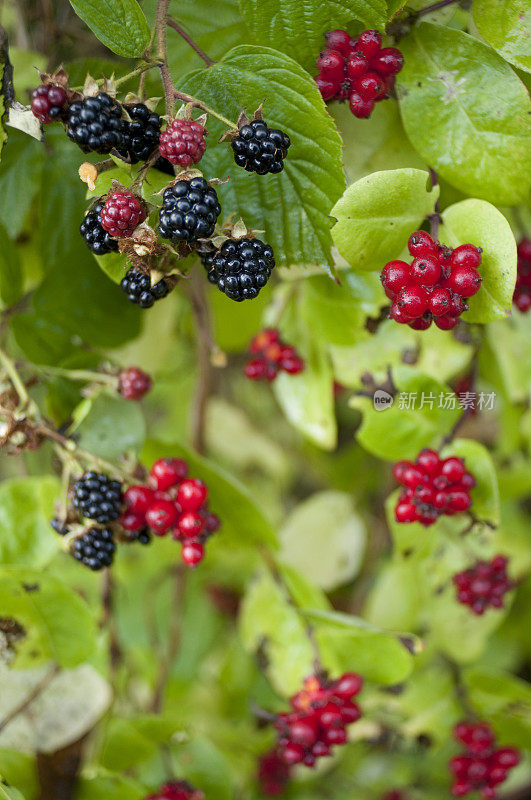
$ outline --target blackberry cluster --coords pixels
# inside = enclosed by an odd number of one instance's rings
[[[67,96],[66,92],[61,86],[48,84],[39,86],[31,94],[31,110],[36,118],[43,124],[48,124],[55,121],[61,117],[67,100]]]
[[[113,480],[106,475],[92,471],[84,473],[82,477],[74,484],[73,495],[73,502],[76,509],[85,517],[101,524],[105,524],[116,519],[120,516],[123,498],[121,485],[119,481]]]
[[[454,738],[465,747],[462,754],[455,756],[449,763],[449,767],[454,777],[452,793],[455,797],[463,797],[472,792],[479,792],[485,800],[493,800],[497,795],[497,787],[506,780],[508,774],[520,761],[520,753],[516,748],[512,747],[497,748],[494,733],[486,722],[475,723],[467,722],[461,722],[454,727]]]
[[[290,774],[290,768],[280,756],[276,749],[272,749],[261,756],[258,763],[258,772],[257,777],[261,793],[269,797],[275,797],[283,794],[289,780]]]
[[[262,175],[268,173],[280,173],[284,167],[283,161],[291,144],[289,137],[282,131],[278,129],[272,129],[262,120],[255,120],[238,129],[238,135],[231,141],[235,163],[247,171]]]
[[[141,531],[147,527],[157,536],[164,536],[171,531],[172,537],[182,543],[182,561],[189,566],[194,567],[203,559],[205,552],[204,545],[206,541],[220,526],[220,519],[208,509],[208,488],[199,480],[188,478],[188,464],[179,458],[169,458],[156,461],[151,469],[148,486],[140,485],[129,486],[124,495],[125,509],[120,521],[123,529],[130,532]]]
[[[163,204],[160,212],[158,231],[161,236],[170,240],[175,244],[182,242],[195,242],[200,239],[209,237],[213,234],[216,222],[221,212],[221,207],[215,190],[201,177],[196,177],[189,180],[181,180],[165,189],[163,196]]]
[[[425,449],[419,453],[415,462],[401,461],[393,467],[393,474],[398,483],[404,486],[399,496],[395,511],[396,521],[402,523],[419,522],[425,526],[430,526],[442,515],[452,515],[467,511],[472,503],[470,492],[477,483],[471,473],[466,471],[463,460],[456,457],[441,459],[437,451]]]
[[[361,711],[352,698],[361,691],[363,683],[362,678],[354,673],[346,673],[333,682],[323,677],[311,676],[304,681],[304,688],[290,699],[292,711],[276,715],[275,726],[278,738],[277,749],[280,758],[289,766],[301,763],[312,767],[318,758],[329,755],[333,746],[344,744],[347,740],[347,726],[361,718]]]
[[[433,321],[441,330],[450,330],[458,324],[460,315],[469,308],[464,300],[478,293],[482,281],[478,268],[481,262],[481,250],[471,244],[462,244],[454,250],[433,240],[425,231],[419,230],[411,235],[408,242],[408,249],[413,258],[411,265],[404,261],[397,260],[387,263],[381,274],[381,280],[386,294],[392,301],[390,317],[400,323],[404,323],[416,330],[427,330]]]
[[[368,118],[372,113],[375,103],[388,98],[395,84],[396,76],[403,66],[404,61],[402,53],[394,47],[382,48],[382,39],[379,33],[373,30],[366,30],[354,41],[346,31],[337,29],[326,34],[326,47],[317,60],[318,75],[315,80],[323,99],[327,101],[336,99],[342,102],[348,99],[351,112],[358,118]]]
[[[205,796],[203,792],[195,788],[186,781],[178,781],[167,782],[161,786],[159,790],[143,799],[145,800],[204,800]]]
[[[80,226],[80,233],[84,238],[89,249],[97,255],[104,255],[110,252],[114,252],[118,250],[118,242],[102,227],[101,220],[101,213],[104,206],[104,202],[101,198],[88,212],[85,216]]]
[[[120,151],[124,146],[125,123],[122,119],[122,107],[107,93],[102,92],[96,96],[73,102],[69,108],[66,122],[67,128],[67,136],[73,141],[85,152],[93,151],[102,154],[108,154],[113,150]]]
[[[136,367],[130,367],[120,371],[118,378],[118,390],[120,395],[126,399],[138,401],[142,399],[152,388],[152,380],[149,374]]]
[[[135,194],[127,190],[119,190],[109,195],[106,200],[100,215],[101,225],[111,236],[119,238],[132,236],[137,226],[146,219],[147,214],[145,206]]]
[[[86,566],[92,570],[97,571],[112,564],[115,551],[115,545],[113,537],[113,531],[109,528],[101,528],[93,527],[80,536],[74,539],[71,545],[71,552],[74,558],[80,561]]]
[[[272,248],[259,239],[244,238],[239,240],[233,239],[227,239],[217,251],[212,251],[201,256],[201,260],[206,269],[209,281],[214,284],[231,299],[240,302],[247,299],[254,299],[266,284],[275,265],[274,254]]]
[[[518,308],[522,313],[526,313],[531,307],[531,239],[524,238],[519,243],[517,253],[518,251],[517,274],[516,285],[513,297],[513,301]]]
[[[126,105],[125,109],[132,120],[124,120],[122,140],[118,152],[132,163],[136,163],[140,161],[146,161],[158,146],[161,126],[161,118],[157,113],[153,112],[143,103],[138,103],[133,105]]]
[[[191,119],[174,119],[167,128],[160,136],[160,143],[159,147],[161,156],[165,157],[172,165],[178,165],[184,168],[199,163],[206,149],[205,130],[201,123]]]
[[[127,295],[130,301],[138,305],[142,308],[149,308],[158,300],[166,297],[169,292],[169,288],[164,278],[160,279],[157,283],[152,286],[150,275],[143,272],[137,268],[131,267],[121,281],[120,287]]]
[[[244,373],[250,380],[258,380],[262,379],[271,382],[275,379],[279,371],[284,371],[292,375],[300,373],[304,368],[304,361],[293,347],[284,343],[280,338],[278,330],[274,329],[265,329],[253,338],[249,346],[249,352],[254,356],[245,366]]]
[[[482,615],[489,607],[496,608],[502,608],[504,603],[504,595],[515,586],[507,574],[507,568],[508,560],[505,556],[497,555],[490,561],[478,561],[471,567],[453,576],[453,582],[456,588],[456,595],[459,602],[469,606],[475,615]]]

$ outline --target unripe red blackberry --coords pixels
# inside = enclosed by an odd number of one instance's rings
[[[200,122],[190,119],[174,119],[160,136],[159,145],[160,154],[172,164],[186,168],[198,163],[206,150],[205,129]]]
[[[43,124],[47,124],[56,121],[61,115],[67,101],[67,95],[65,90],[61,86],[48,84],[40,86],[34,90],[31,95],[31,110],[36,118]]]
[[[168,782],[162,785],[158,791],[143,799],[145,800],[205,800],[205,796],[203,792],[195,788],[186,781],[177,780]]]
[[[120,238],[132,236],[137,226],[146,219],[147,213],[145,206],[141,200],[133,193],[125,189],[121,189],[108,196],[101,212],[101,226],[113,237]]]
[[[119,381],[118,392],[126,399],[139,401],[152,389],[152,380],[150,376],[137,367],[129,367],[129,368],[121,370],[118,377]]]

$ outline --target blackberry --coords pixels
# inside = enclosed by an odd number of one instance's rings
[[[41,85],[32,92],[31,97],[31,109],[35,117],[43,124],[47,124],[59,119],[63,112],[67,99],[67,95],[65,91],[61,86],[55,85]]]
[[[54,531],[60,535],[64,536],[68,534],[68,527],[58,518],[55,517],[50,520],[50,524]]]
[[[84,238],[89,249],[97,255],[103,255],[118,250],[118,242],[101,226],[101,212],[104,207],[104,201],[100,199],[97,204],[86,214],[80,227],[80,233]]]
[[[128,271],[120,284],[120,288],[127,294],[130,301],[137,304],[142,308],[148,308],[152,306],[156,300],[160,299],[166,296],[169,291],[169,287],[164,279],[159,280],[154,286],[151,286],[151,280],[149,274],[143,273],[139,269],[132,267]]]
[[[126,106],[127,112],[132,119],[124,122],[124,133],[122,143],[118,150],[121,155],[129,159],[132,164],[141,161],[146,161],[159,144],[161,119],[157,113],[153,112],[143,103],[138,103],[131,106]],[[173,168],[170,173],[173,174]]]
[[[116,519],[120,516],[122,501],[122,490],[120,482],[112,479],[105,475],[90,471],[85,473],[74,485],[74,505],[83,516],[103,524]]]
[[[160,212],[158,230],[161,236],[171,240],[174,244],[182,241],[194,242],[202,238],[208,238],[213,234],[216,222],[221,212],[221,207],[215,190],[200,176],[187,181],[182,179],[166,189],[163,194],[163,204]]]
[[[282,171],[284,166],[283,162],[291,143],[289,137],[280,130],[270,128],[261,120],[256,120],[239,129],[238,136],[232,140],[232,145],[235,163],[249,172],[255,172],[259,174],[278,173]]]
[[[73,141],[85,152],[93,151],[103,154],[109,153],[114,149],[118,151],[122,148],[127,137],[125,124],[122,118],[122,107],[106,93],[100,93],[96,96],[73,102],[69,109],[67,119],[67,135]]]
[[[97,571],[112,564],[116,547],[113,538],[113,531],[108,528],[97,528],[95,527],[90,529],[82,535],[74,540],[71,546],[71,552],[74,557],[92,570]]]
[[[238,302],[256,297],[260,291],[266,284],[275,265],[274,256],[272,248],[260,240],[244,238],[240,240],[227,239],[214,254],[208,253],[201,258],[207,270],[209,280],[230,298]]]
[[[133,541],[136,541],[143,545],[147,545],[151,543],[152,539],[152,535],[147,527],[145,527],[140,530],[132,534],[133,538]]]

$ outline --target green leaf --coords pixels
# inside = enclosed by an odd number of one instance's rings
[[[478,294],[468,299],[469,309],[463,316],[466,321],[484,323],[505,317],[510,313],[516,278],[517,260],[516,243],[509,224],[503,215],[491,204],[481,200],[467,199],[446,209],[443,214],[443,225],[440,232],[440,240],[453,247],[459,244],[470,243],[483,249],[482,260],[479,270],[482,277],[482,284]]]
[[[464,682],[469,692],[472,703],[482,717],[490,721],[502,741],[526,750],[531,749],[531,689],[526,682],[507,673],[491,669],[474,667],[467,669],[464,673]]]
[[[179,85],[180,89],[201,99],[221,114],[235,122],[242,108],[252,112],[266,99],[263,115],[271,127],[279,127],[289,135],[292,143],[287,156],[283,172],[278,175],[258,176],[235,167],[232,150],[228,144],[209,147],[201,163],[207,177],[230,177],[229,181],[217,188],[226,215],[232,212],[243,217],[246,224],[258,230],[265,230],[265,238],[275,250],[277,264],[312,263],[331,264],[331,241],[328,214],[345,186],[341,163],[341,142],[332,120],[328,114],[313,79],[294,61],[287,56],[269,48],[248,46],[232,49],[220,62],[207,69],[188,74]],[[210,116],[208,127],[210,133],[209,140],[215,142],[226,127]]]
[[[20,297],[22,292],[22,269],[18,252],[13,243],[10,239],[4,226],[0,222],[0,299],[5,306],[10,306],[15,304]]]
[[[17,748],[23,751],[53,753],[77,741],[91,730],[110,706],[112,698],[111,687],[91,665],[83,664],[75,669],[59,671],[31,703],[30,714],[17,715],[0,734],[0,745]],[[24,701],[35,687],[50,674],[52,668],[48,665],[38,669],[26,670],[10,669],[0,664],[0,673],[4,690],[0,707],[2,718]]]
[[[531,38],[530,34],[531,20],[531,12],[527,0],[474,0],[472,11],[474,20],[480,34],[496,51],[508,61],[520,69],[531,72]]]
[[[438,187],[429,188],[429,174],[423,170],[404,168],[373,173],[350,185],[331,211],[331,216],[338,220],[331,231],[334,243],[343,257],[356,269],[381,270],[386,262],[399,257],[411,232],[419,227],[425,217],[432,211],[439,194]]]
[[[22,630],[20,638],[13,645],[15,658],[14,663],[18,668],[31,668],[51,659],[63,667],[74,667],[90,657],[96,645],[96,630],[94,618],[87,604],[76,594],[57,579],[41,571],[23,567],[1,567],[0,572],[0,607],[3,620],[15,620]]]
[[[398,393],[392,405],[382,410],[376,410],[372,399],[354,395],[349,402],[352,407],[359,408],[363,414],[363,421],[356,434],[358,441],[365,449],[383,459],[393,461],[415,457],[422,448],[436,445],[438,439],[451,430],[461,411],[460,407],[444,407],[447,396],[455,397],[450,387],[434,379],[411,368],[401,366],[394,369],[392,374]]]
[[[223,539],[225,547],[233,547],[239,549],[243,547],[254,547],[261,543],[273,548],[278,546],[277,534],[272,525],[259,508],[245,487],[222,469],[179,444],[164,444],[148,440],[143,451],[142,461],[150,466],[157,458],[177,456],[183,458],[189,463],[191,476],[201,478],[208,486],[211,509],[221,518],[222,526],[218,535]]]
[[[45,158],[44,150],[41,144],[14,129],[10,134],[9,141],[2,156],[2,168],[0,172],[0,219],[9,235],[14,239],[19,235],[22,229],[40,182],[41,169]],[[20,191],[20,187],[24,187],[24,191]]]
[[[313,654],[311,643],[306,634],[305,627],[301,617],[284,592],[282,586],[278,584],[268,572],[263,572],[251,585],[244,598],[240,614],[240,630],[243,643],[248,650],[265,653],[268,663],[268,674],[277,691],[285,695],[290,695],[299,689],[303,679],[312,672]]]
[[[412,144],[429,165],[460,190],[499,205],[513,205],[526,200],[531,184],[531,156],[527,121],[531,106],[527,90],[505,61],[482,42],[458,30],[427,23],[423,23],[401,42],[406,64],[398,77],[397,87],[404,126]]]
[[[100,41],[115,53],[124,57],[140,57],[149,43],[150,32],[143,12],[136,0],[70,0],[72,6],[77,15],[86,23]]]
[[[351,497],[345,493],[336,491],[323,491],[315,494],[295,507],[286,520],[281,530],[282,549],[281,554],[282,560],[298,570],[312,583],[327,591],[331,590],[352,580],[359,570],[363,556],[366,540],[366,531],[361,519],[355,511]]]
[[[314,71],[316,56],[325,44],[324,34],[332,29],[343,28],[354,19],[360,20],[368,28],[384,28],[387,17],[386,0],[306,0],[304,10],[302,14],[299,0],[240,0],[240,7],[244,18],[256,41],[286,53],[303,65],[309,71]]]
[[[43,567],[57,549],[57,539],[50,526],[50,521],[54,511],[54,502],[59,494],[59,482],[54,476],[43,476],[38,477],[16,478],[5,481],[0,487],[0,527],[2,534],[0,541],[0,561],[4,564],[24,564],[28,566]]]
[[[92,778],[80,778],[76,790],[76,800],[101,800],[103,797],[106,800],[142,800],[145,796],[145,787],[137,781],[115,775],[106,775]]]
[[[445,447],[441,455],[446,458],[452,455],[464,459],[466,468],[476,477],[477,485],[471,492],[472,504],[472,511],[477,518],[488,521],[498,526],[500,520],[500,500],[496,470],[490,454],[482,444],[470,439],[456,439]]]
[[[102,746],[100,761],[105,768],[114,771],[125,771],[150,758],[155,754],[160,743],[169,742],[177,729],[175,723],[167,719],[153,715],[145,715],[128,719],[116,718],[111,719],[105,731],[105,736]]]
[[[89,451],[103,458],[112,459],[129,452],[138,453],[142,448],[146,434],[146,424],[140,406],[136,403],[106,394],[102,394],[94,400],[88,413],[76,430],[76,434],[80,436],[80,445]]]
[[[528,341],[530,334],[530,320],[528,315],[520,314],[515,312],[508,321],[491,323],[486,329],[486,336],[485,345],[480,352],[481,375],[485,374],[490,380],[495,382],[513,403],[521,403],[526,401],[531,383],[531,365],[528,355]]]
[[[412,653],[420,652],[422,646],[419,639],[411,634],[394,634],[384,631],[357,617],[339,612],[310,610],[304,614],[314,627],[317,640],[324,649],[333,653],[337,660],[339,669],[358,671],[368,680],[387,685],[398,683],[406,679],[412,671],[414,659]]]
[[[419,611],[421,604],[416,562],[410,561],[394,561],[384,566],[377,576],[366,603],[365,614],[367,621],[377,626],[394,630],[409,629],[413,630],[417,628]]]
[[[23,796],[17,789],[8,786],[3,783],[0,775],[0,797],[4,800],[24,800]]]

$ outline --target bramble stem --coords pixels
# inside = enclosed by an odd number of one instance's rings
[[[174,95],[175,99],[181,100],[184,102],[189,103],[201,109],[207,113],[215,117],[232,129],[237,130],[237,125],[227,118],[221,115],[201,101],[194,97],[176,90],[174,90]]]
[[[213,65],[215,62],[196,44],[181,26],[176,23],[173,19],[169,18],[167,20],[167,25],[175,30],[187,43],[205,63],[208,67]]]
[[[55,376],[61,376],[73,381],[92,382],[106,384],[112,386],[117,385],[117,376],[90,370],[69,370],[64,368],[47,366],[38,366],[38,371],[45,375]]]
[[[170,117],[173,116],[174,106],[174,89],[169,70],[167,58],[166,32],[169,4],[170,0],[158,0],[157,7],[155,27],[157,43],[158,55],[160,60],[159,67],[165,95],[166,112]]]

